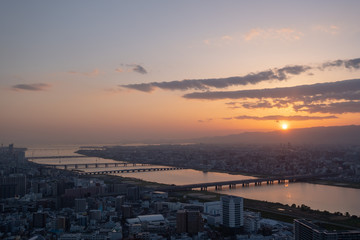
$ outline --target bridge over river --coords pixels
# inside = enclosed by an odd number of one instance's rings
[[[72,158],[89,158],[88,156],[82,155],[74,155],[72,156],[41,156],[27,157],[28,160],[45,159],[57,159]]]
[[[161,171],[180,170],[184,168],[178,167],[151,167],[149,168],[142,168],[128,169],[110,170],[99,171],[91,172],[84,172],[78,171],[79,175],[99,175],[115,173],[127,173],[142,172]]]
[[[142,166],[149,166],[150,164],[137,163],[119,162],[111,162],[109,163],[79,163],[73,164],[75,163],[67,164],[42,164],[42,166],[46,167],[55,168],[59,168],[67,170],[75,169],[79,169],[98,168],[111,168],[115,167]]]
[[[272,184],[275,182],[281,183],[285,183],[286,181],[290,182],[301,181],[310,179],[314,179],[322,177],[326,177],[330,175],[296,175],[294,176],[271,177],[265,178],[259,178],[236,180],[226,181],[212,182],[204,183],[200,183],[184,185],[172,186],[160,188],[157,190],[164,191],[180,191],[196,189],[201,189],[202,191],[206,191],[208,187],[215,187],[216,190],[222,189],[223,186],[229,186],[229,188],[236,188],[236,185],[240,185],[246,187],[253,183],[256,186],[262,185],[264,183],[268,184]]]

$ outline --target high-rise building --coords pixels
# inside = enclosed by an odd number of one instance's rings
[[[186,211],[184,210],[178,210],[176,216],[176,231],[177,233],[181,233],[186,232],[186,224],[187,226],[186,222],[187,218],[186,217]]]
[[[222,222],[223,226],[230,228],[239,228],[243,226],[244,225],[243,206],[243,198],[239,197],[231,196],[223,196],[222,198],[221,196],[222,216]]]
[[[124,203],[125,201],[125,196],[117,196],[115,200],[115,208],[117,212],[121,212],[121,207]]]
[[[328,231],[313,223],[304,219],[295,219],[294,222],[294,239],[297,240],[345,240],[360,239],[360,231],[355,230],[345,231]]]
[[[260,218],[261,220],[260,213],[258,212],[253,212],[245,211],[244,214],[244,231],[248,233],[257,233],[257,232],[260,228]]]
[[[187,233],[193,234],[196,233],[203,231],[203,224],[202,217],[199,211],[192,211],[188,210],[187,213]]]
[[[125,219],[132,217],[132,209],[131,205],[123,205],[121,206],[122,218]]]
[[[0,177],[0,187],[1,193],[0,198],[8,198],[18,196],[24,196],[26,193],[26,175],[22,174],[9,174],[11,175],[7,176]]]
[[[127,196],[128,200],[133,201],[138,201],[140,198],[140,194],[139,187],[135,186],[136,187],[128,187],[127,190]]]
[[[177,212],[176,219],[176,229],[177,233],[181,233],[186,232],[192,234],[194,234],[203,231],[203,223],[201,215],[199,211],[185,210],[180,210]]]
[[[86,210],[86,199],[75,199],[75,211],[78,212],[85,212]]]
[[[55,220],[55,229],[65,231],[69,229],[70,225],[69,219],[63,216],[57,216]]]
[[[90,215],[90,219],[93,220],[101,220],[101,211],[99,210],[90,210],[90,214],[88,215]]]
[[[34,213],[33,216],[33,227],[36,228],[44,228],[46,225],[46,218],[47,214],[46,213],[38,212],[39,213]]]

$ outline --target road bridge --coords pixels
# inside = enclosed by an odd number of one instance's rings
[[[74,169],[79,169],[98,168],[108,168],[119,167],[138,166],[148,166],[151,164],[138,163],[118,162],[115,162],[111,163],[82,163],[62,164],[42,164],[42,166],[52,168],[59,168],[67,170]]]
[[[88,156],[82,155],[74,155],[72,156],[39,156],[31,157],[27,157],[28,160],[43,159],[57,159],[72,158],[89,158]]]
[[[99,175],[115,173],[128,173],[143,172],[158,171],[162,171],[179,170],[184,168],[178,167],[157,167],[155,168],[142,168],[130,169],[112,170],[108,170],[92,172],[82,172],[78,171],[79,175]]]
[[[259,186],[263,184],[272,184],[276,182],[279,183],[285,183],[286,181],[291,182],[299,181],[308,179],[312,179],[322,177],[329,176],[327,175],[297,175],[293,176],[272,177],[264,178],[258,178],[237,180],[225,181],[202,183],[184,185],[164,187],[159,189],[161,191],[182,191],[186,190],[199,189],[203,191],[206,191],[208,187],[213,187],[217,190],[221,190],[223,186],[229,186],[229,188],[234,188],[238,185],[245,187],[249,186],[250,184],[254,184],[255,186]]]

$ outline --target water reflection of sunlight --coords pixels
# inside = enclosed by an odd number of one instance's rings
[[[286,196],[286,198],[291,199],[292,197],[291,193],[287,193]]]

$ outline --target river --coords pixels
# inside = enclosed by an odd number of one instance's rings
[[[294,183],[287,183],[257,186],[251,185],[248,187],[243,187],[239,185],[234,190],[224,186],[221,190],[216,190],[218,193],[239,196],[246,198],[266,201],[271,202],[278,202],[284,204],[294,204],[298,205],[305,204],[313,209],[326,210],[330,212],[340,212],[344,213],[348,212],[352,215],[356,215],[360,216],[360,209],[359,205],[360,197],[360,189],[349,188],[307,183],[296,182]],[[116,174],[126,177],[131,177],[153,182],[169,184],[182,185],[194,183],[200,183],[222,181],[247,179],[254,178],[249,176],[214,172],[204,172],[191,169],[155,172],[128,173]],[[53,146],[51,147],[30,147],[26,153],[26,157],[41,156],[50,156],[73,155],[78,148],[73,146]],[[37,163],[44,164],[86,163],[106,163],[115,162],[114,160],[91,157],[86,158],[58,159],[40,159],[36,160]],[[114,169],[122,169],[127,167],[115,167]],[[209,188],[208,191],[215,191],[215,188]],[[94,171],[94,169],[86,169],[86,171]],[[159,167],[154,165],[151,167]],[[103,170],[99,168],[96,170]]]

